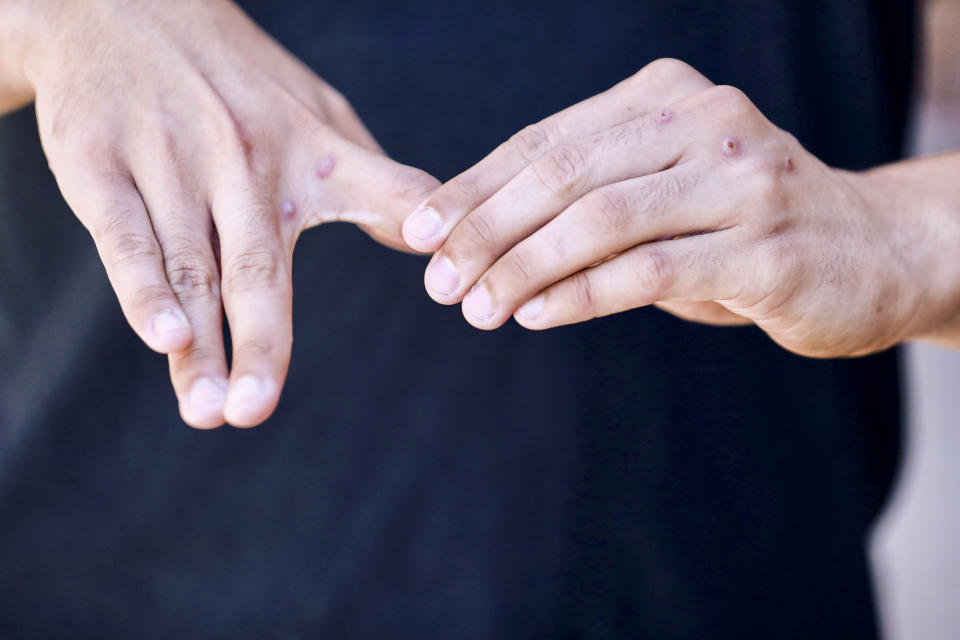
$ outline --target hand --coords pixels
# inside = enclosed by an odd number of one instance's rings
[[[23,68],[34,89],[42,143],[65,199],[92,235],[127,320],[148,346],[169,356],[171,378],[184,420],[195,427],[252,426],[264,420],[276,406],[289,361],[291,345],[291,259],[297,237],[307,228],[332,220],[354,221],[380,242],[406,250],[399,231],[404,216],[440,183],[423,172],[387,159],[344,98],[262,32],[233,4],[224,0],[155,2],[112,0],[80,3],[66,0],[32,4],[31,25],[39,45],[25,48]],[[225,309],[233,341],[232,371],[228,374],[221,321]]]
[[[740,90],[715,85],[683,62],[660,59],[612,89],[524,129],[479,163],[434,192],[404,224],[404,239],[417,251],[437,251],[424,276],[429,296],[444,305],[460,302],[467,321],[481,329],[495,329],[512,316],[529,329],[545,329],[654,303],[686,319],[715,324],[755,323],[788,350],[811,356],[855,355],[882,349],[917,331],[916,308],[924,302],[920,286],[932,263],[928,250],[916,251],[917,240],[937,233],[913,221],[911,229],[884,202],[889,200],[874,177],[830,169],[766,119]]]

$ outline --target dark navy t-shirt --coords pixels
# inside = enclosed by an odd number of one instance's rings
[[[899,451],[899,408],[895,352],[847,361],[818,361],[787,354],[755,328],[713,328],[687,323],[650,308],[546,332],[527,332],[512,323],[492,333],[469,328],[457,309],[434,305],[422,290],[423,258],[387,251],[351,225],[330,225],[307,232],[295,256],[295,342],[289,378],[277,414],[257,430],[194,431],[181,424],[163,358],[148,351],[125,324],[89,238],[58,196],[38,143],[31,112],[0,120],[0,636],[32,638],[864,638],[876,633],[863,535],[890,488]],[[241,2],[264,28],[346,95],[390,155],[448,180],[522,127],[614,84],[657,57],[681,57],[715,81],[741,87],[769,118],[830,164],[855,170],[898,158],[912,60],[913,18],[910,3],[850,1],[680,2],[387,2],[370,0],[273,2]]]

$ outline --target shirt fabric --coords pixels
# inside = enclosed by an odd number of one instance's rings
[[[294,264],[295,340],[289,377],[277,413],[257,430],[192,431],[179,420],[164,357],[151,353],[126,326],[90,239],[63,203],[45,164],[29,109],[0,119],[0,636],[12,638],[870,638],[877,634],[863,536],[888,494],[899,455],[900,415],[895,351],[853,360],[812,360],[786,353],[755,328],[714,328],[685,322],[651,307],[545,332],[527,332],[512,322],[492,333],[475,330],[453,309],[434,304],[421,289],[425,259],[386,250],[351,225],[330,224],[302,236]],[[683,58],[714,81],[742,88],[768,117],[829,164],[854,170],[893,160],[900,154],[913,51],[913,9],[909,3],[871,1],[641,2],[328,2],[241,2],[256,21],[345,95],[389,154],[446,180],[471,165],[520,128],[607,88],[659,56]]]

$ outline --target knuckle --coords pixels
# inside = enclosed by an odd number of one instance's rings
[[[706,90],[706,96],[712,104],[727,108],[735,113],[739,114],[752,109],[753,105],[751,101],[743,91],[731,85],[716,85]]]
[[[206,97],[204,104],[209,123],[217,136],[221,147],[226,149],[249,170],[254,171],[257,159],[255,153],[257,146],[256,142],[259,137],[255,123],[242,117],[223,94],[212,84],[207,81],[204,93]]]
[[[240,292],[257,289],[279,287],[284,285],[282,262],[276,254],[265,250],[251,250],[242,252],[231,258],[224,268],[224,288],[231,292]]]
[[[149,310],[160,303],[166,303],[169,297],[169,291],[165,286],[159,285],[147,285],[139,288],[134,294],[131,303],[135,309]]]
[[[99,232],[101,241],[105,243],[107,251],[107,259],[113,268],[121,268],[148,260],[160,259],[160,252],[154,238],[140,232],[126,228],[126,220],[120,220],[109,223],[107,227]]]
[[[674,273],[674,266],[671,260],[663,251],[655,250],[647,250],[637,254],[632,263],[634,278],[639,288],[652,299],[657,299],[661,293],[667,289],[673,281]]]
[[[73,134],[67,139],[62,141],[56,151],[56,156],[63,155],[68,162],[77,167],[85,167],[89,169],[91,181],[95,187],[103,189],[130,184],[130,174],[126,168],[124,160],[111,135],[98,127],[91,131]]]
[[[222,347],[215,346],[209,343],[203,344],[194,341],[181,356],[178,356],[178,364],[177,369],[182,372],[186,370],[203,367],[212,363],[218,363],[223,359],[224,355]]]
[[[771,162],[767,162],[762,158],[758,158],[748,164],[746,169],[749,173],[749,178],[751,186],[751,199],[761,207],[766,218],[771,221],[775,218],[775,214],[784,207],[787,195],[780,173]]]
[[[783,298],[783,291],[791,289],[798,280],[796,268],[796,254],[790,244],[781,240],[770,239],[759,243],[754,249],[751,262],[752,274],[749,287],[744,287],[737,302],[764,314],[776,309]]]
[[[459,215],[472,209],[482,201],[479,184],[475,176],[468,172],[460,175],[439,187],[426,201],[423,206],[434,210],[444,219],[450,218],[459,219]]]
[[[481,197],[481,190],[478,178],[472,172],[466,172],[457,176],[445,185],[444,190],[448,190],[455,198],[464,200],[474,204],[479,201]]]
[[[394,183],[396,192],[401,198],[416,199],[423,199],[437,189],[439,183],[434,177],[423,171],[412,167],[404,166],[400,166],[397,170],[394,176]]]
[[[507,273],[512,280],[519,283],[525,283],[531,280],[531,273],[530,262],[521,250],[513,250],[505,258],[505,265]]]
[[[240,342],[234,346],[236,352],[245,356],[260,359],[268,359],[274,357],[281,348],[281,341],[271,340],[263,338],[252,338]]]
[[[644,66],[635,76],[638,80],[645,76],[651,76],[665,78],[676,78],[694,73],[698,73],[690,65],[678,59],[674,58],[664,57],[653,61]]]
[[[585,270],[577,273],[572,278],[572,291],[573,299],[577,309],[588,310],[594,309],[596,300],[594,286],[590,272]]]
[[[542,185],[556,196],[563,197],[576,193],[586,183],[587,161],[584,151],[573,145],[562,145],[552,149],[532,165],[533,170]]]
[[[758,245],[758,272],[774,274],[778,278],[793,273],[796,260],[795,251],[789,242],[781,239],[770,239]]]
[[[192,299],[219,295],[219,284],[212,269],[197,257],[175,257],[167,261],[167,276],[169,284],[178,297],[182,299]]]
[[[591,208],[594,213],[593,217],[601,232],[614,231],[619,231],[628,225],[631,213],[630,200],[620,188],[614,187],[609,187],[599,191],[592,197]]]
[[[486,215],[479,211],[474,211],[463,220],[463,232],[459,236],[465,240],[470,249],[486,249],[492,247],[495,242],[495,235],[492,224],[487,220]]]
[[[537,159],[548,149],[552,146],[553,135],[549,127],[546,123],[542,122],[533,125],[529,125],[510,138],[509,143],[528,163],[532,163]]]

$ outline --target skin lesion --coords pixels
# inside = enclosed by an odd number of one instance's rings
[[[731,157],[735,157],[739,154],[740,148],[740,143],[735,137],[725,137],[721,144],[721,149],[724,155]]]
[[[316,176],[321,179],[325,179],[331,176],[336,166],[336,158],[331,155],[327,155],[319,159],[315,167]]]

